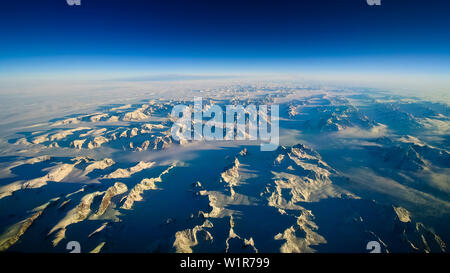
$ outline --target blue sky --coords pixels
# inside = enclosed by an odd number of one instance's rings
[[[408,73],[446,75],[450,72],[450,2],[441,0],[419,1],[382,0],[382,6],[368,6],[365,0],[317,0],[313,1],[257,0],[164,0],[82,0],[82,6],[68,6],[65,0],[40,0],[36,1],[4,1],[0,13],[0,73],[17,74],[76,72],[96,73],[118,72],[141,73],[194,73],[297,72],[314,71],[318,73],[338,71],[377,73]]]

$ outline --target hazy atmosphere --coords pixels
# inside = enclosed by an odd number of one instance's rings
[[[81,247],[81,252],[106,253],[367,253],[374,241],[376,251],[384,253],[447,253],[450,242],[450,35],[450,3],[446,1],[382,1],[377,5],[365,0],[329,1],[178,0],[158,1],[81,0],[79,5],[64,0],[6,1],[0,11],[0,180],[0,252],[69,252],[73,244]]]

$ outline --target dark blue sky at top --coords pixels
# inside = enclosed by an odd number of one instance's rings
[[[358,69],[358,60],[365,64],[371,64],[379,68],[396,66],[419,70],[424,67],[431,71],[448,71],[450,56],[450,2],[442,0],[382,0],[382,6],[368,6],[365,0],[311,0],[305,1],[261,0],[81,0],[82,6],[68,6],[65,0],[45,0],[31,1],[2,1],[0,9],[0,66],[0,70],[31,69],[53,62],[53,67],[74,65],[87,66],[103,63],[108,66],[124,64],[145,66],[145,61],[158,60],[159,64],[173,62],[179,64],[184,62],[192,65],[201,64],[207,69],[208,63],[218,65],[222,64],[254,62],[262,66],[270,66],[278,62],[291,64],[300,63],[336,68],[348,61]]]

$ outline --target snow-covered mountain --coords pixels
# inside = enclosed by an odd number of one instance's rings
[[[0,251],[66,252],[65,244],[73,239],[79,241],[84,252],[367,252],[367,242],[378,241],[383,252],[446,252],[450,237],[447,227],[450,221],[449,184],[450,155],[448,149],[448,105],[392,96],[383,93],[327,88],[322,89],[291,85],[255,83],[195,89],[193,96],[203,96],[203,111],[213,106],[280,104],[280,146],[275,151],[261,151],[257,143],[241,141],[174,140],[170,130],[175,120],[169,114],[176,104],[193,105],[193,100],[187,97],[165,98],[149,97],[121,104],[99,105],[90,112],[65,115],[27,127],[19,126],[2,143],[2,154],[0,158]]]

